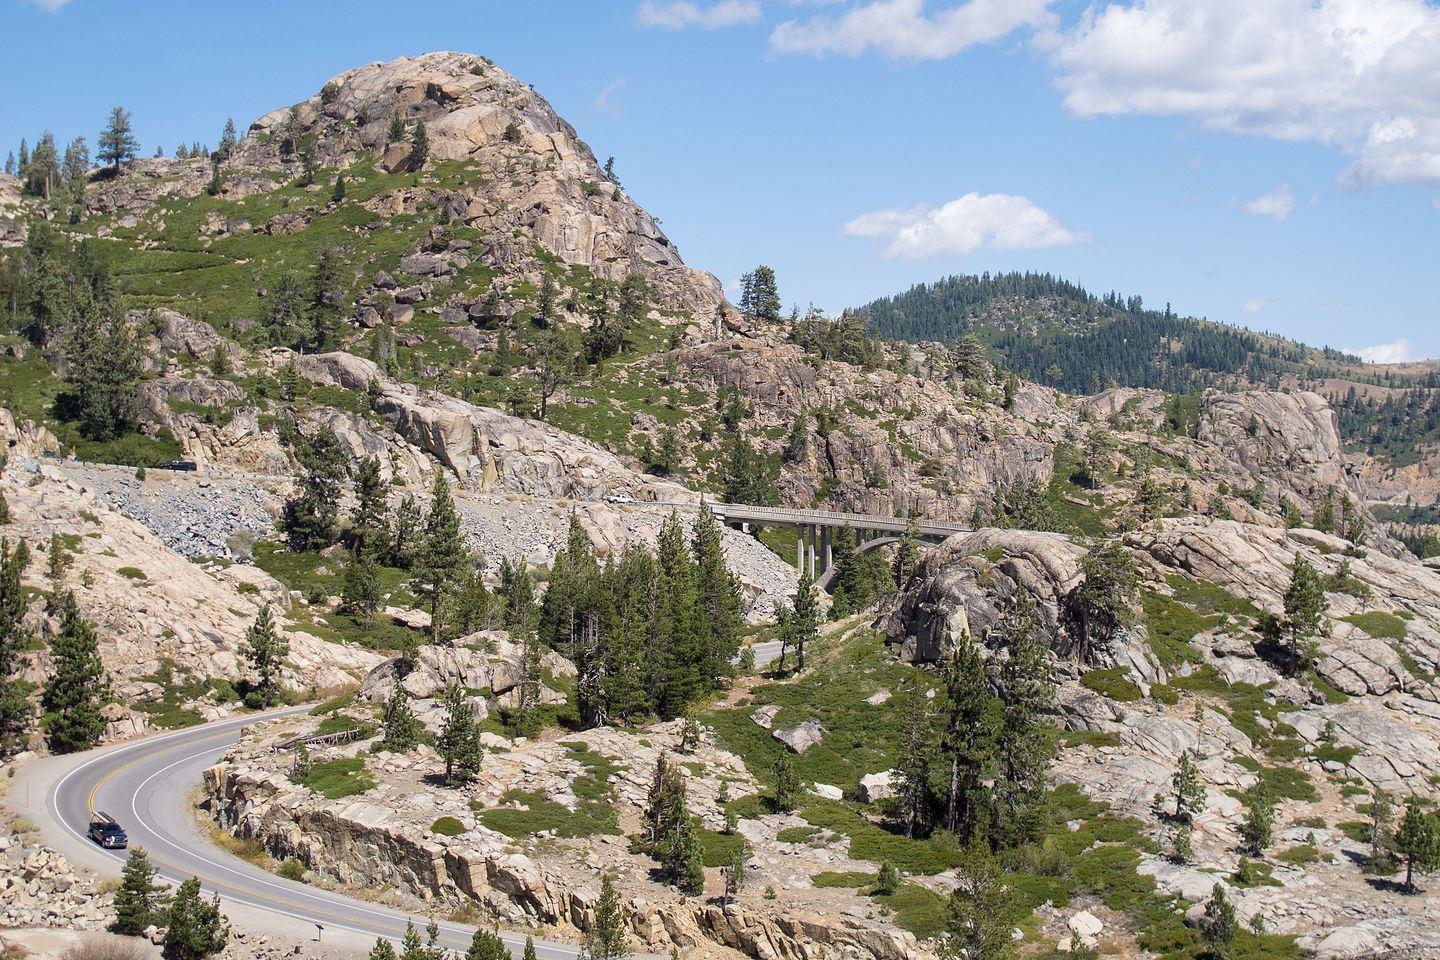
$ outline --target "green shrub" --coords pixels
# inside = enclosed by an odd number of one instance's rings
[[[1080,677],[1082,685],[1096,693],[1118,702],[1132,702],[1141,699],[1141,689],[1125,677],[1125,671],[1117,668],[1088,671]]]
[[[1369,843],[1371,839],[1371,824],[1367,821],[1345,821],[1335,825],[1337,829],[1350,840],[1362,843]]]
[[[455,837],[467,831],[461,821],[453,817],[447,816],[442,816],[435,821],[430,828],[432,833],[448,837]]]
[[[486,827],[516,839],[523,839],[543,832],[554,831],[556,836],[567,838],[579,838],[600,834],[619,835],[618,818],[613,807],[605,803],[583,802],[573,812],[561,804],[548,800],[541,794],[511,790],[504,795],[504,800],[523,804],[530,809],[497,808],[484,811],[480,814],[480,820]]]
[[[1276,859],[1295,866],[1301,866],[1315,862],[1318,858],[1318,852],[1315,846],[1308,844],[1302,844],[1287,849],[1276,854]]]
[[[123,566],[116,570],[117,574],[138,581],[143,581],[147,579],[146,575],[141,569],[131,566]]]
[[[277,874],[284,879],[295,881],[301,881],[307,871],[305,863],[296,858],[289,858],[282,862],[276,869]]]
[[[824,871],[811,876],[811,884],[817,888],[862,888],[870,885],[877,879],[874,874],[862,872],[846,872]]]
[[[1374,638],[1402,641],[1407,638],[1408,632],[1406,622],[1394,614],[1378,611],[1373,611],[1339,618],[1352,624]]]
[[[790,844],[797,843],[806,843],[820,838],[820,831],[813,827],[792,827],[778,831],[776,838],[778,842]]]

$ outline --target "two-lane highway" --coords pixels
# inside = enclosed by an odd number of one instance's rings
[[[45,800],[51,818],[73,837],[84,841],[92,809],[112,814],[127,831],[131,845],[144,847],[162,876],[174,882],[198,876],[207,891],[218,892],[224,901],[368,937],[401,938],[408,918],[422,931],[429,920],[280,878],[215,847],[200,832],[188,802],[206,767],[213,765],[256,718],[249,716],[207,724],[98,752],[56,779]],[[441,944],[463,952],[469,945],[475,928],[441,921]],[[537,954],[547,960],[575,960],[579,954],[575,946],[536,940]],[[506,944],[519,958],[524,939],[504,934]],[[119,868],[127,851],[103,851]],[[308,710],[301,706],[266,715],[271,717]]]

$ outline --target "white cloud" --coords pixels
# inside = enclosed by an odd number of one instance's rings
[[[1091,238],[1088,233],[1070,231],[1056,218],[1024,197],[1004,194],[981,195],[973,191],[937,209],[923,203],[907,210],[881,210],[861,215],[843,225],[841,232],[845,236],[874,238],[880,243],[882,255],[889,259],[913,261],[966,255],[984,246],[1000,250],[1022,250],[1086,242]]]
[[[1072,29],[1048,32],[1036,41],[1049,52],[1067,108],[1082,118],[1112,113],[1195,117],[1206,127],[1288,140],[1311,140],[1336,146],[1356,158],[1340,182],[1351,189],[1388,181],[1440,186],[1440,12],[1440,6],[1420,0],[1138,0],[1091,7]]]
[[[703,7],[689,0],[643,0],[637,11],[636,20],[640,25],[678,29],[694,26],[709,29],[759,22],[762,15],[759,0],[726,0]]]
[[[1376,363],[1401,363],[1424,359],[1416,355],[1415,345],[1406,339],[1400,338],[1392,343],[1371,346],[1355,351],[1365,362]]]
[[[31,3],[42,8],[51,13],[55,13],[70,2],[70,0],[30,0]]]
[[[1268,300],[1263,297],[1258,297],[1246,301],[1243,305],[1243,311],[1251,313],[1258,312],[1268,304]]]
[[[779,24],[769,37],[772,50],[781,53],[820,56],[833,53],[856,58],[872,48],[890,58],[915,61],[947,58],[971,46],[1002,38],[1022,26],[1050,23],[1054,19],[1048,9],[1053,0],[972,0],[926,15],[925,0],[873,0],[847,10],[841,17],[815,16],[805,20],[792,20]]]
[[[1294,206],[1295,198],[1287,183],[1282,183],[1278,188],[1245,203],[1244,212],[1255,215],[1269,216],[1282,221],[1287,218]]]
[[[617,119],[621,116],[621,109],[610,100],[611,95],[617,92],[626,85],[626,77],[617,79],[599,92],[592,102],[592,108],[601,113]]]

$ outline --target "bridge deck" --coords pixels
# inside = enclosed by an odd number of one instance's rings
[[[901,518],[840,512],[714,503],[709,507],[717,518],[729,522],[746,522],[772,526],[797,527],[842,527],[848,524],[854,529],[898,533],[904,533],[910,520]],[[919,535],[931,537],[947,537],[953,534],[973,530],[969,525],[955,522],[929,520],[916,518],[915,522]]]

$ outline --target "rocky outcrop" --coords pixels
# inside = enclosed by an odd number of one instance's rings
[[[0,407],[0,447],[8,457],[36,458],[49,454],[57,454],[59,450],[58,441],[48,429],[30,420],[25,420],[17,423],[9,409]]]
[[[1036,602],[1045,628],[1061,647],[1068,634],[1066,601],[1081,584],[1080,560],[1086,549],[1059,535],[989,528],[953,536],[923,557],[906,589],[883,600],[876,623],[891,643],[901,644],[901,656],[908,661],[936,662],[948,656],[961,636],[967,633],[983,644],[1021,586]]]
[[[461,160],[483,174],[484,186],[428,199],[495,239],[477,255],[488,263],[507,270],[538,268],[531,246],[535,241],[567,263],[586,267],[597,276],[618,281],[635,272],[646,277],[664,309],[686,311],[708,322],[724,300],[720,284],[712,275],[687,268],[655,220],[606,177],[589,148],[538,92],[497,66],[469,54],[439,52],[356,68],[332,79],[334,98],[313,97],[295,107],[302,126],[316,137],[319,164],[346,168],[365,150],[379,158],[381,169],[393,170],[406,165],[405,150],[386,151],[390,119],[398,113],[409,126],[425,121],[433,160]],[[297,158],[280,154],[281,131],[292,111],[285,106],[257,120],[234,150],[229,166],[260,170],[293,168]],[[372,199],[370,206],[387,216],[412,211],[422,186],[399,189]],[[435,264],[428,260],[400,268],[416,276],[435,275]]]
[[[48,847],[33,844],[35,835],[16,836],[0,836],[0,924],[7,928],[32,926],[81,930],[102,930],[113,918],[109,894],[101,893],[97,879],[89,870],[77,871],[63,855]]]
[[[82,613],[97,626],[101,657],[122,700],[155,699],[162,692],[153,684],[130,687],[153,674],[168,660],[178,676],[236,680],[245,675],[238,651],[262,602],[288,607],[289,594],[277,581],[256,568],[206,568],[176,553],[140,522],[120,513],[56,466],[11,463],[0,483],[12,512],[6,536],[24,538],[32,544],[48,543],[53,532],[72,539],[75,556],[65,584],[75,590]],[[359,647],[331,643],[299,630],[286,633],[291,648],[280,678],[289,687],[300,691],[322,676],[352,685],[382,657]],[[35,587],[44,584],[44,554],[34,559],[24,579]],[[33,665],[31,680],[43,679],[48,668],[48,652],[41,652]],[[42,634],[58,631],[58,621],[46,618],[38,623]],[[21,476],[39,479],[34,485],[13,481]]]
[[[473,690],[488,690],[499,697],[500,706],[514,706],[515,696],[509,696],[519,683],[524,657],[523,647],[502,631],[484,631],[456,640],[453,644],[421,646],[411,667],[402,677],[402,687],[414,698],[434,698],[452,682]],[[398,660],[387,660],[368,671],[360,687],[359,695],[368,702],[382,703],[388,700],[393,688],[393,680]],[[546,650],[541,658],[540,667],[554,677],[575,677],[575,666],[553,650]],[[542,685],[541,699],[543,703],[565,702],[562,695]]]

